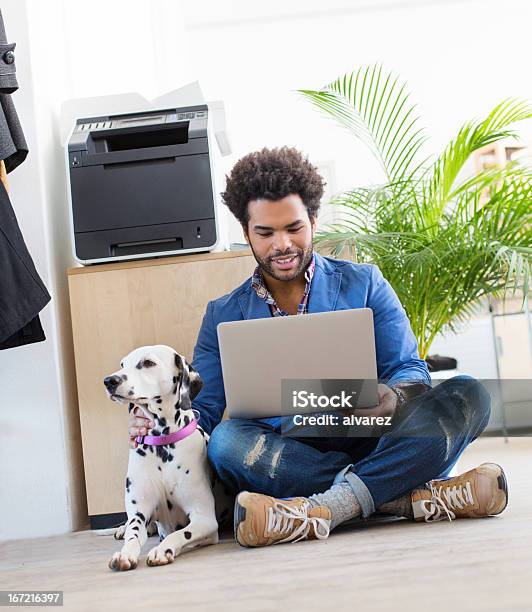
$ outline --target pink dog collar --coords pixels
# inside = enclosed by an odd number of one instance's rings
[[[195,417],[189,424],[177,431],[170,434],[155,436],[148,435],[142,436],[138,436],[134,439],[138,444],[157,445],[165,445],[177,442],[191,435],[196,429],[198,425],[198,421]]]

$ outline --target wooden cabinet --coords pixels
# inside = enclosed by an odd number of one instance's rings
[[[207,302],[231,291],[252,274],[256,262],[249,250],[231,252],[202,254],[99,265],[69,269],[68,275],[84,464],[89,515],[93,529],[120,523],[124,516],[124,482],[127,468],[128,448],[127,423],[127,407],[107,400],[102,378],[118,368],[122,357],[137,346],[166,343],[191,360],[195,343]]]

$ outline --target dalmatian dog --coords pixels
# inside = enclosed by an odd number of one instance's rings
[[[148,552],[147,562],[149,566],[165,565],[172,562],[181,552],[218,542],[218,526],[207,455],[208,436],[197,423],[196,417],[191,407],[191,400],[201,391],[202,383],[199,375],[186,360],[169,346],[157,345],[137,348],[123,358],[119,370],[103,379],[110,399],[127,405],[130,413],[137,405],[156,426],[145,436],[137,439],[137,448],[130,450],[125,492],[127,521],[114,536],[124,540],[123,548],[113,555],[108,564],[112,570],[127,570],[136,568],[141,549],[155,524],[161,541]]]

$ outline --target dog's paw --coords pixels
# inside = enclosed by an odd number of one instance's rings
[[[147,566],[156,566],[168,564],[173,562],[175,557],[173,550],[167,546],[156,546],[149,551],[147,559]]]
[[[125,555],[120,552],[116,552],[109,561],[108,565],[110,569],[115,570],[121,571],[125,571],[137,568],[138,559],[135,557]]]
[[[121,540],[124,539],[124,535],[126,530],[126,524],[124,524],[117,528],[114,534],[114,538],[117,540]]]

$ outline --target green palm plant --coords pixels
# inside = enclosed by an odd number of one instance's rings
[[[476,150],[502,139],[516,136],[512,124],[532,117],[532,105],[511,98],[497,105],[484,120],[467,122],[436,158],[419,159],[426,137],[404,83],[376,64],[343,76],[320,90],[299,90],[300,94],[363,142],[377,159],[383,171],[382,184],[354,188],[333,198],[338,220],[316,234],[316,247],[335,256],[346,256],[355,261],[376,263],[396,292],[406,311],[417,339],[421,358],[425,359],[436,335],[446,327],[456,332],[456,323],[466,321],[473,315],[482,299],[488,296],[504,299],[508,291],[523,290],[523,300],[529,293],[532,259],[532,170],[524,164],[510,162],[504,167],[484,170],[473,176],[465,176],[466,164]]]

